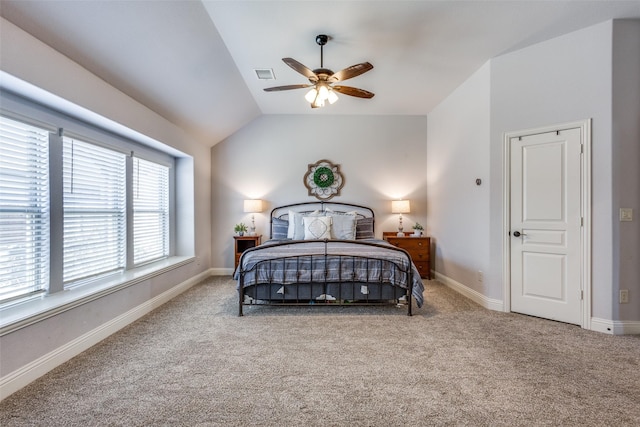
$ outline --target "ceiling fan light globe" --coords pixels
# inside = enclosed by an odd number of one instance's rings
[[[318,98],[319,98],[324,102],[329,96],[329,91],[326,85],[321,85],[318,90]]]
[[[317,94],[317,90],[314,88],[310,89],[305,96],[305,98],[309,103],[313,103],[316,98]]]
[[[329,89],[328,96],[328,100],[330,104],[334,104],[339,98],[335,92],[336,91],[330,90]]]

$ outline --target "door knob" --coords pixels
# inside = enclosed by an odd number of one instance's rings
[[[515,237],[526,236],[526,234],[525,233],[521,233],[518,231],[514,231],[513,234]]]

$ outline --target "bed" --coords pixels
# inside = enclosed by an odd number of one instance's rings
[[[234,275],[236,280],[239,300],[239,316],[243,316],[243,307],[247,305],[355,305],[406,304],[408,316],[412,316],[412,300],[422,307],[424,286],[417,270],[408,252],[375,237],[374,227],[375,219],[373,209],[355,204],[320,201],[287,205],[274,208],[271,212],[269,239],[263,244],[243,252]]]

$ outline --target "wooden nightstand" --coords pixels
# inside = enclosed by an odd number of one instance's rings
[[[234,236],[235,243],[234,248],[234,257],[235,261],[234,266],[234,270],[237,268],[240,258],[243,252],[248,249],[252,248],[261,244],[261,235],[256,235],[250,236],[244,235],[246,236]]]
[[[386,240],[393,245],[406,250],[410,255],[422,278],[430,279],[430,237],[412,237],[408,235],[404,237],[397,237],[395,232],[383,232],[383,239]]]

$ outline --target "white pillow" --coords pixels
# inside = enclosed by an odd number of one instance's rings
[[[332,218],[331,234],[331,238],[336,239],[351,240],[355,240],[356,234],[356,213],[332,213],[328,215]]]
[[[301,240],[304,236],[303,224],[302,219],[302,214],[289,210],[288,214],[288,218],[289,224],[287,234],[287,238],[297,240]],[[298,237],[296,239],[296,230],[301,230],[302,234],[298,233]]]
[[[331,239],[331,234],[330,232],[331,228],[331,217],[323,216],[303,216],[304,228],[304,240]]]
[[[289,210],[288,215],[289,224],[287,232],[287,238],[295,240],[303,240],[305,236],[305,232],[304,228],[303,218],[307,216],[319,216],[323,214],[318,210],[305,214]]]

